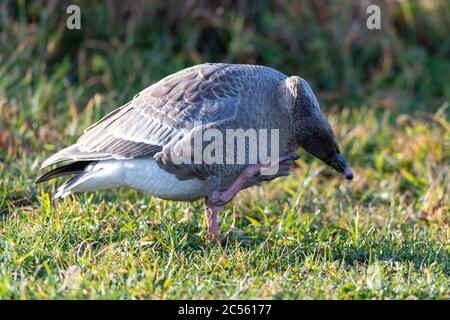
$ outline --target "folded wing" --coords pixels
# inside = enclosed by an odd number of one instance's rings
[[[162,150],[173,138],[179,139],[190,132],[198,120],[203,124],[222,120],[233,116],[246,75],[238,68],[224,64],[204,64],[182,70],[165,78],[144,90],[133,98],[130,102],[108,114],[94,125],[86,129],[76,144],[62,150],[49,158],[42,164],[42,168],[61,163],[69,164],[79,162],[88,163],[92,161],[115,159],[128,159],[146,156],[151,156]],[[48,172],[44,181],[53,178]],[[59,170],[58,177],[64,173]]]

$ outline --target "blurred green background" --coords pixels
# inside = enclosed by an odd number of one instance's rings
[[[317,92],[323,106],[368,104],[405,112],[413,110],[434,111],[450,98],[450,1],[350,1],[326,1],[322,0],[298,1],[179,1],[165,0],[143,1],[1,1],[0,78],[6,84],[6,96],[13,96],[18,85],[39,89],[38,76],[43,74],[60,82],[58,95],[64,90],[83,106],[97,92],[108,94],[111,109],[127,101],[137,92],[168,74],[186,67],[205,62],[251,63],[271,66],[289,75],[299,75],[308,80]],[[66,9],[72,3],[81,7],[81,30],[66,30]],[[369,30],[366,26],[368,4],[379,4],[382,13],[381,30]],[[42,94],[36,108],[51,110],[67,110],[67,105],[61,105],[60,99]]]

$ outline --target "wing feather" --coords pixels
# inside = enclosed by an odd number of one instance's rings
[[[242,87],[242,81],[238,79],[242,75],[238,68],[224,64],[204,64],[182,70],[165,78],[140,92],[129,102],[123,106],[111,112],[95,124],[86,129],[75,145],[62,150],[45,161],[42,167],[65,161],[71,162],[104,159],[121,159],[152,155],[158,152],[174,138],[178,139],[191,129],[194,121],[200,121],[204,124],[233,116],[236,106],[239,101],[239,93]]]

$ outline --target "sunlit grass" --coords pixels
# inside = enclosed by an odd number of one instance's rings
[[[22,156],[1,165],[2,218],[0,224],[0,298],[449,298],[449,199],[446,195],[450,180],[448,169],[449,151],[449,128],[447,120],[441,114],[391,117],[387,113],[364,109],[328,114],[354,168],[355,180],[347,182],[304,153],[289,177],[242,192],[232,204],[227,206],[219,219],[224,233],[228,231],[228,242],[220,246],[207,240],[200,201],[192,204],[162,201],[128,190],[79,195],[74,198],[55,202],[50,199],[53,186],[33,186],[38,164],[48,152],[43,149],[18,154]]]

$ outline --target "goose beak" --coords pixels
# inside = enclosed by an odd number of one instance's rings
[[[344,157],[339,153],[338,153],[333,161],[327,164],[337,171],[343,174],[344,177],[348,180],[352,180],[353,178],[353,173],[350,167],[348,166],[346,161]]]
[[[342,173],[347,180],[352,180],[353,178],[353,173],[351,168],[349,167],[347,167],[343,173]]]

